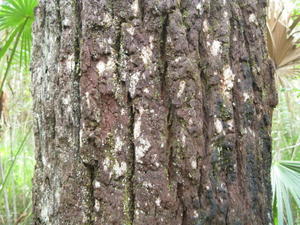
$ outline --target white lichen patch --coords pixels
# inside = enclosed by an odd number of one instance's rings
[[[150,35],[149,37],[150,49],[153,50],[154,48],[154,39],[153,35]]]
[[[192,169],[196,169],[197,167],[197,161],[196,160],[192,160],[191,163],[191,165]]]
[[[179,63],[182,59],[182,57],[176,57],[174,61],[175,63]]]
[[[161,205],[161,199],[158,197],[155,201],[156,206],[160,207]]]
[[[215,128],[217,133],[221,133],[223,130],[223,126],[221,120],[217,119],[216,118],[214,122]]]
[[[132,4],[131,6],[131,10],[133,11],[134,16],[138,16],[139,10],[139,0],[135,0]]]
[[[243,99],[245,102],[249,100],[250,98],[249,94],[245,92],[243,94]]]
[[[142,162],[141,160],[145,155],[147,153],[151,146],[150,142],[145,138],[142,137],[144,136],[140,136],[139,138],[139,142],[136,147],[135,152],[136,161],[138,162]]]
[[[103,17],[102,22],[103,23],[108,25],[113,23],[113,19],[111,15],[109,14],[111,13],[105,13]]]
[[[234,81],[235,75],[232,71],[229,65],[226,65],[223,69],[223,76],[225,88],[226,90],[230,90],[232,89],[234,85]]]
[[[118,177],[119,177],[125,174],[125,173],[127,169],[127,164],[125,162],[121,162],[120,164],[117,162],[115,162],[113,168],[113,173]]]
[[[129,86],[129,90],[131,97],[133,97],[135,93],[137,85],[139,81],[141,75],[140,72],[135,72],[137,73],[132,74],[132,76],[130,76]]]
[[[89,92],[86,92],[85,95],[88,108],[90,108],[90,100],[89,96],[90,96]]]
[[[153,186],[150,182],[146,181],[145,181],[141,184],[146,188],[152,188]]]
[[[251,13],[253,14],[250,14],[249,18],[249,22],[254,23],[256,23],[257,19],[256,21],[256,17],[255,14]]]
[[[47,225],[49,221],[49,210],[48,205],[44,205],[41,210],[41,217],[43,220],[44,223],[45,221]]]
[[[169,35],[167,38],[167,43],[172,43],[172,39]]]
[[[42,162],[45,167],[47,165],[47,161],[44,155],[42,155]]]
[[[209,30],[208,22],[206,18],[203,22],[203,31],[206,32]]]
[[[110,45],[114,43],[113,42],[112,38],[108,38],[107,40],[106,38],[106,42]]]
[[[99,181],[95,181],[94,186],[96,188],[100,188],[101,186],[100,182]]]
[[[143,158],[147,151],[150,149],[151,145],[149,141],[142,135],[141,130],[141,126],[142,122],[141,117],[142,119],[142,114],[144,113],[144,109],[142,107],[139,109],[140,115],[134,124],[134,128],[133,133],[136,144],[135,154],[136,160],[137,162],[141,162],[141,158]]]
[[[123,107],[121,110],[121,114],[123,117],[126,113],[126,111]]]
[[[141,134],[141,116],[139,117],[138,118],[134,125],[134,138],[137,139]]]
[[[183,133],[182,131],[181,136],[181,141],[184,148],[186,145],[186,137]]]
[[[141,57],[143,61],[143,62],[145,65],[149,65],[151,62],[152,55],[152,51],[150,47],[151,46],[145,46],[147,47],[143,47],[141,51]]]
[[[70,95],[68,95],[64,98],[62,98],[62,103],[65,105],[69,105],[71,101],[71,99]]]
[[[99,75],[101,75],[106,71],[114,71],[115,69],[115,63],[112,57],[110,57],[106,63],[102,61],[99,61],[96,66],[96,67],[98,71]]]
[[[194,218],[198,218],[199,216],[198,212],[195,210],[193,212],[193,216]]]
[[[158,160],[158,155],[157,154],[153,154],[152,157],[152,161],[151,159],[152,163],[155,163],[153,164],[157,167],[160,167],[160,164]]]
[[[177,94],[177,98],[181,97],[181,96],[183,93],[185,88],[186,82],[184,81],[180,81],[179,88],[179,90]]]
[[[249,134],[254,137],[256,136],[254,131],[249,127],[247,129],[246,127],[246,132],[245,133]]]
[[[132,37],[134,34],[134,32],[135,30],[133,26],[131,26],[127,28],[126,30]]]
[[[200,1],[196,6],[196,8],[199,12],[200,16],[203,12],[203,3]]]
[[[68,71],[72,71],[73,70],[75,66],[74,55],[72,55],[74,54],[70,55],[67,57],[66,64],[66,68]]]
[[[210,49],[211,49],[211,54],[214,56],[218,56],[221,52],[221,42],[220,42],[216,40],[214,40]]]
[[[110,165],[110,159],[107,157],[106,157],[103,162],[103,168],[105,172],[107,171]]]
[[[145,88],[143,91],[144,93],[149,94],[150,93],[148,88]]]
[[[96,66],[97,69],[99,74],[102,74],[105,70],[105,63],[103,61],[99,61]]]
[[[123,144],[124,144],[122,140],[118,135],[115,140],[115,146],[114,150],[117,152],[123,151],[122,150]]]
[[[95,206],[95,211],[99,212],[100,210],[100,202],[97,200],[95,200],[95,204],[94,208]]]
[[[233,131],[234,127],[234,120],[232,119],[227,121],[228,129],[232,131]]]

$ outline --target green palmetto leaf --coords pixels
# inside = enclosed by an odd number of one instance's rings
[[[18,55],[21,68],[24,63],[26,69],[28,67],[31,45],[32,38],[31,31],[31,27],[34,20],[34,8],[37,6],[38,2],[37,0],[4,0],[0,7],[0,32],[4,33],[5,32],[9,34],[0,42],[0,60],[10,53],[5,71],[0,84],[0,93],[2,92],[3,86],[13,62],[15,61],[14,58]],[[20,55],[15,53],[20,52]]]
[[[3,180],[3,181],[0,186],[0,198],[1,196],[1,195],[4,189],[8,179],[11,173],[17,159],[23,149],[24,146],[31,132],[31,127],[30,127],[24,137],[17,150],[15,155],[14,156],[13,161],[11,163],[7,173],[6,174],[6,175]]]
[[[281,225],[287,224],[290,225],[294,225],[291,200],[293,199],[300,208],[300,190],[299,186],[300,182],[300,162],[296,161],[277,161],[272,165],[271,174],[273,194],[273,204],[277,209],[277,216],[278,224]]]

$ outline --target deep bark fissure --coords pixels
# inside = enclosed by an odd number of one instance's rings
[[[145,11],[145,0],[138,0],[138,5],[140,13],[141,21],[144,21]]]
[[[160,36],[160,59],[161,63],[160,68],[161,86],[161,94],[164,99],[167,95],[166,90],[166,79],[167,73],[168,63],[166,59],[166,44],[168,33],[167,29],[169,21],[169,15],[167,12],[167,14],[163,16],[161,33]]]
[[[74,61],[75,65],[74,68],[73,81],[73,85],[74,97],[76,101],[73,102],[74,106],[73,104],[74,113],[76,117],[76,123],[75,125],[77,129],[76,130],[76,134],[75,134],[77,141],[76,139],[77,153],[80,158],[80,139],[81,109],[80,105],[81,99],[80,87],[81,67],[81,49],[80,42],[82,34],[81,13],[81,1],[74,0],[74,7],[76,22],[76,27],[74,45]]]
[[[204,39],[201,32],[199,30],[198,35],[198,44],[197,49],[199,56],[198,68],[200,73],[199,73],[201,93],[202,97],[202,106],[201,104],[203,115],[203,121],[202,134],[204,138],[203,148],[203,152],[201,160],[201,166],[199,170],[200,176],[200,180],[198,190],[198,196],[199,200],[200,208],[202,207],[202,196],[205,191],[203,182],[206,178],[203,176],[207,173],[206,172],[204,168],[204,165],[206,165],[208,156],[208,152],[210,140],[208,132],[209,132],[209,124],[210,118],[209,113],[206,102],[208,101],[208,93],[209,89],[206,75],[206,71],[207,63],[204,57],[205,57],[201,51],[204,47],[202,43],[203,39]],[[200,214],[200,218],[203,216],[205,217],[205,215],[201,215]],[[202,25],[200,29],[203,29]]]
[[[117,27],[117,34],[114,47],[117,53],[116,66],[116,72],[118,83],[121,85],[122,91],[125,95],[126,91],[126,85],[125,81],[122,81],[121,76],[121,70],[120,72],[121,66],[122,42],[123,37],[122,32],[122,25],[125,21],[124,19],[120,18],[119,19]]]
[[[183,196],[183,184],[179,183],[177,183],[177,197],[180,202],[182,209],[181,221],[181,225],[189,225],[186,222],[187,211],[185,210],[187,210],[184,203]]]
[[[94,222],[93,214],[95,205],[94,188],[94,182],[96,174],[95,173],[97,170],[96,166],[94,166],[98,164],[97,160],[96,162],[95,160],[95,165],[88,164],[83,162],[83,165],[86,167],[88,176],[89,176],[89,182],[88,186],[89,198],[89,212],[88,216],[89,216],[88,220],[88,224],[90,225],[94,225],[95,220]]]
[[[60,10],[61,12],[60,5],[60,0],[56,0],[55,2],[56,4],[56,8],[57,18],[59,26],[59,30],[61,34],[63,29],[61,14]],[[61,40],[61,38],[59,35],[58,37],[58,41],[60,44]]]
[[[169,18],[169,14],[167,12],[167,14],[163,16],[161,33],[160,36],[160,57],[161,69],[160,73],[161,81],[161,96],[163,100],[165,105],[168,109],[167,119],[166,138],[166,145],[165,149],[166,149],[168,155],[167,172],[169,183],[169,185],[171,185],[173,173],[174,173],[173,162],[174,162],[174,158],[173,135],[173,131],[172,131],[175,118],[175,109],[172,103],[172,102],[169,90],[170,88],[167,80],[168,66],[168,62],[166,52],[166,43],[168,35]]]
[[[171,143],[172,143],[172,136],[173,136],[172,132],[172,128],[174,116],[174,108],[172,104],[170,102],[170,106],[168,110],[167,121],[167,134],[166,149],[169,155],[168,156],[168,165],[167,170],[168,174],[169,184],[171,184],[171,179],[173,172],[173,147]]]
[[[127,174],[127,183],[128,201],[127,205],[128,211],[128,225],[133,225],[134,223],[135,202],[134,183],[135,163],[136,159],[135,158],[135,152],[134,133],[135,111],[133,104],[133,100],[131,97],[129,91],[127,97],[127,98],[129,109],[129,114],[130,122],[129,126],[130,134],[129,132],[130,138],[129,136],[130,143],[129,147],[130,147],[128,155],[128,159],[127,161],[128,165]]]

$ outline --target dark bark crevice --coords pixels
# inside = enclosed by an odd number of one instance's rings
[[[161,26],[162,25],[160,37],[160,69],[161,87],[161,92],[162,98],[169,98],[165,95],[167,95],[166,91],[167,89],[166,78],[167,74],[168,64],[166,57],[166,43],[168,34],[167,27],[168,29],[169,19],[169,14],[165,14],[167,15],[161,16],[163,17]]]
[[[181,208],[182,209],[181,224],[179,225],[188,225],[187,222],[187,210],[185,206],[185,203],[183,199],[183,194],[184,192],[183,187],[184,189],[183,184],[179,183],[177,183],[177,198],[180,202]]]
[[[117,32],[117,35],[115,41],[114,47],[117,54],[116,63],[116,71],[115,71],[117,76],[118,82],[122,87],[123,94],[126,94],[126,86],[125,81],[122,81],[121,76],[121,63],[122,57],[121,59],[122,51],[122,45],[123,37],[122,28],[122,24],[126,21],[122,18],[119,18],[119,20],[116,28]]]
[[[81,118],[81,109],[80,105],[81,99],[80,87],[81,67],[81,43],[80,45],[82,34],[82,24],[81,15],[82,5],[81,1],[74,0],[74,8],[76,27],[74,45],[74,64],[75,62],[73,77],[72,76],[73,90],[73,99],[74,97],[73,106],[74,114],[76,118],[76,123],[74,124],[76,127],[75,132],[77,152],[79,159],[80,157],[80,140]],[[81,160],[80,158],[81,162],[84,162]]]
[[[89,198],[88,204],[89,204],[88,222],[88,225],[94,225],[95,223],[93,215],[94,211],[95,204],[94,187],[94,183],[96,175],[97,167],[98,162],[96,160],[94,165],[85,163],[83,161],[83,165],[86,167],[88,176],[89,176],[89,182],[88,186]]]
[[[198,195],[200,206],[199,204],[200,211],[200,215],[199,222],[204,224],[208,216],[205,212],[206,211],[201,209],[206,206],[203,200],[206,191],[204,182],[207,182],[206,168],[208,161],[207,161],[209,154],[209,142],[210,144],[209,132],[210,116],[207,101],[208,103],[209,98],[208,94],[209,90],[206,71],[207,65],[206,58],[205,54],[203,50],[204,48],[203,41],[204,39],[203,34],[200,30],[198,33],[198,44],[197,49],[199,56],[199,61],[198,66],[199,72],[200,84],[202,100],[202,111],[203,125],[202,129],[203,141],[202,156],[199,171],[200,176],[200,180],[198,190]],[[201,25],[201,29],[203,29],[202,27]]]
[[[138,5],[140,13],[141,20],[144,21],[145,11],[145,0],[138,0]]]
[[[169,185],[171,185],[172,178],[174,171],[173,167],[174,155],[174,150],[172,145],[172,141],[173,137],[172,128],[174,117],[174,106],[170,103],[169,109],[167,117],[167,131],[166,148],[168,156],[168,161],[167,170],[169,182]]]
[[[127,157],[127,161],[128,167],[127,171],[126,186],[127,198],[128,198],[126,203],[124,203],[128,205],[126,207],[127,209],[127,221],[128,225],[133,225],[134,223],[135,202],[134,183],[135,163],[136,159],[135,158],[135,153],[134,132],[135,112],[135,110],[133,104],[133,100],[131,97],[129,92],[128,91],[127,98],[129,110],[129,116],[130,120],[129,127],[129,143],[130,141],[129,147],[129,151]]]
[[[57,21],[59,25],[59,32],[62,33],[63,26],[62,23],[61,11],[60,6],[60,1],[62,0],[55,0],[56,6]],[[61,41],[61,37],[59,34],[58,39],[59,44]]]

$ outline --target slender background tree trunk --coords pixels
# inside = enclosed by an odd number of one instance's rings
[[[36,12],[37,17],[34,28],[34,45],[32,69],[32,79],[34,103],[36,148],[36,165],[33,194],[34,224],[156,225],[191,225],[195,224],[266,225],[272,224],[270,175],[271,155],[271,140],[270,136],[272,110],[277,101],[273,77],[273,67],[267,56],[264,37],[266,1],[262,0],[105,0],[41,0]]]

